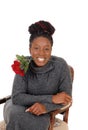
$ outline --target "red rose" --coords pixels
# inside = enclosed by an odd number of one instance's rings
[[[24,76],[24,72],[25,71],[21,70],[20,65],[21,65],[19,61],[15,60],[14,62],[15,63],[11,65],[12,68],[15,73],[20,75],[23,76]]]

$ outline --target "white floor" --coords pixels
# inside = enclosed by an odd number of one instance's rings
[[[5,104],[1,105],[0,106],[0,121],[3,120],[3,105]]]

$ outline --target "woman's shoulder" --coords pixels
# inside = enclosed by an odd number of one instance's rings
[[[64,58],[52,55],[51,57],[51,61],[57,64],[59,63],[60,64],[67,64],[66,60]]]
[[[51,58],[51,62],[53,65],[55,69],[59,71],[59,70],[68,69],[68,64],[66,60],[64,58],[56,56],[52,56]]]

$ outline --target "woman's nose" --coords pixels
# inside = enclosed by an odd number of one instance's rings
[[[44,55],[44,50],[42,49],[40,49],[39,52],[40,55]]]

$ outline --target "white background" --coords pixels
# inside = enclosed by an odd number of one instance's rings
[[[11,68],[11,64],[12,64],[16,54],[18,54],[29,55],[28,44],[29,46],[29,41],[28,26],[33,23],[40,20],[47,20],[51,22],[54,26],[56,30],[53,36],[54,40],[54,45],[52,54],[62,57],[71,65],[73,66],[75,73],[74,81],[73,86],[73,104],[71,108],[70,107],[69,120],[69,128],[70,130],[74,130],[87,129],[88,125],[87,127],[88,122],[86,118],[88,115],[88,101],[87,103],[88,97],[87,89],[88,85],[88,60],[87,56],[88,51],[87,47],[88,41],[88,5],[87,0],[0,0],[0,98],[1,98],[10,94],[11,92],[14,74],[14,73]],[[3,118],[3,114],[2,113],[3,109],[3,105],[0,105],[0,120],[4,119]]]

